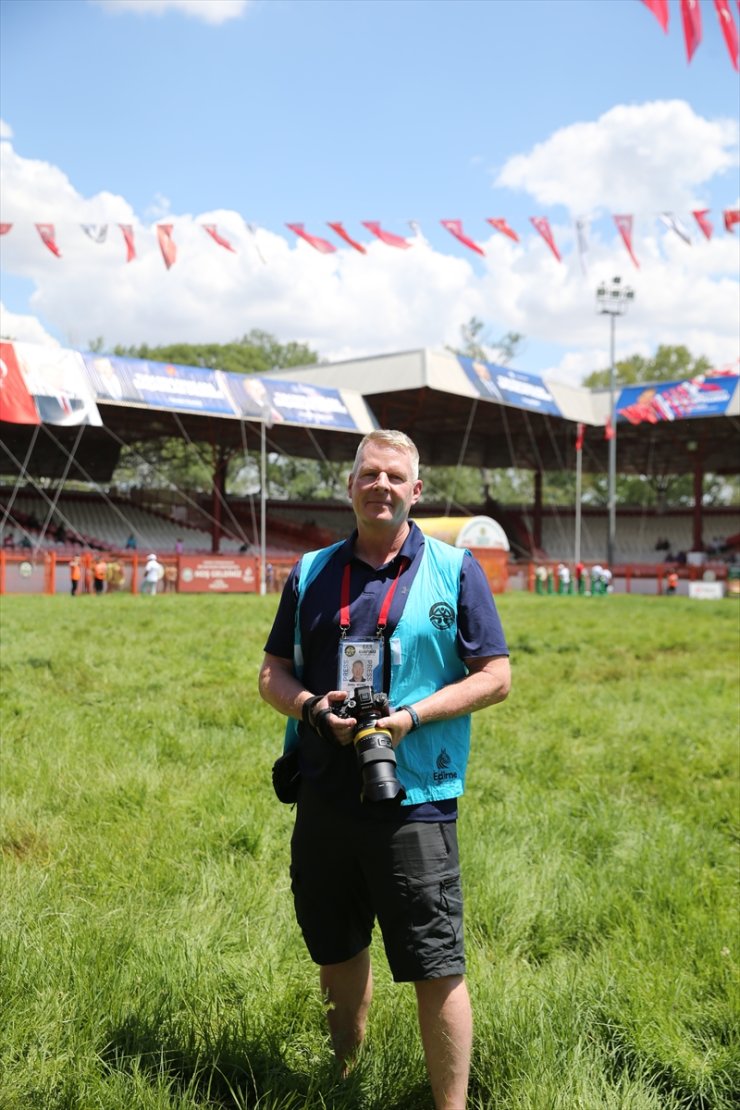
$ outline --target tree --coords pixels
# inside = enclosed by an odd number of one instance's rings
[[[645,358],[640,355],[634,355],[615,364],[615,377],[617,385],[631,385],[652,382],[680,381],[705,373],[711,369],[711,363],[703,356],[694,357],[685,346],[660,345],[652,358]],[[610,369],[591,372],[583,381],[583,385],[591,389],[610,387]]]

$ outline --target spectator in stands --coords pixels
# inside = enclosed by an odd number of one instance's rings
[[[65,544],[67,539],[67,534],[65,526],[63,522],[60,520],[56,527],[54,535],[55,541],[61,544]]]
[[[175,543],[175,551],[178,556],[182,555],[183,551],[183,542],[181,538],[178,538]]]
[[[3,541],[3,546],[10,550],[14,549],[16,544],[15,535],[13,531],[9,530],[5,535]]]
[[[94,591],[96,595],[101,595],[105,590],[107,579],[107,569],[108,571],[107,561],[101,553],[95,561],[93,565],[93,581]]]
[[[130,550],[136,550],[137,546],[137,541],[135,536],[133,532],[131,532],[128,537],[125,544],[125,549]]]
[[[30,549],[32,546],[30,538],[28,534],[24,533],[20,541],[20,547],[26,549]]]
[[[142,594],[147,594],[154,595],[157,593],[158,583],[163,576],[164,570],[163,566],[158,561],[156,553],[151,553],[148,557],[144,571],[144,576],[141,590]]]
[[[76,556],[70,561],[70,572],[71,594],[72,597],[76,596],[79,586],[81,580],[82,572],[81,566],[79,558]]]

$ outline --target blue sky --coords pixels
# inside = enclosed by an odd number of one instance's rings
[[[227,341],[255,326],[311,343],[325,358],[454,343],[465,319],[481,317],[493,338],[513,329],[527,336],[517,366],[573,380],[606,361],[607,327],[594,311],[593,290],[601,279],[620,272],[636,289],[635,308],[620,326],[620,354],[651,353],[659,343],[680,342],[724,365],[738,359],[738,241],[722,229],[722,210],[738,204],[738,84],[711,3],[701,0],[704,39],[688,65],[677,0],[671,0],[668,35],[639,0],[261,0],[247,3],[152,0],[2,0],[1,14],[2,219],[15,225],[2,241],[2,334],[82,346],[97,335],[114,342]],[[79,231],[79,222],[135,224],[140,257],[126,267],[120,236],[94,246]],[[359,222],[370,218],[406,237],[413,218],[422,235],[406,253],[375,243]],[[174,223],[179,259],[167,273],[150,229],[159,219]],[[319,255],[284,227],[295,220],[342,248],[334,256]],[[487,254],[480,260],[439,226],[442,218],[458,218]],[[614,227],[612,213],[634,213],[635,270]],[[336,219],[370,248],[365,258],[344,247],[325,224]],[[236,243],[237,257],[222,251],[196,226],[209,218]],[[557,263],[528,220],[547,216],[564,259]],[[32,226],[39,221],[55,223],[62,260],[45,251]],[[572,231],[576,215],[589,219],[589,250],[584,274]],[[656,219],[661,210],[676,213],[692,234],[690,248]],[[706,243],[689,213],[692,207],[710,208],[716,236]],[[521,245],[510,244],[484,221],[501,215],[521,234]],[[244,220],[260,228],[255,241],[244,228]]]

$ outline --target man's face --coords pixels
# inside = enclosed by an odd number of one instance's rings
[[[348,490],[358,523],[400,525],[407,518],[411,508],[419,499],[422,489],[422,480],[412,478],[411,460],[406,452],[386,445],[371,442],[364,448],[355,473],[348,479]]]

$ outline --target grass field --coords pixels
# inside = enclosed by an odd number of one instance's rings
[[[9,597],[2,604],[0,1107],[4,1110],[192,1110],[199,1108],[419,1110],[430,1106],[411,987],[392,985],[376,941],[376,989],[366,1050],[349,1082],[335,1078],[315,975],[293,920],[287,872],[291,811],[272,797],[268,771],[281,745],[282,723],[256,696],[256,673],[276,602],[272,597]],[[511,594],[498,601],[512,652],[514,687],[508,702],[474,719],[474,751],[460,817],[470,986],[477,1021],[470,1107],[515,1110],[730,1110],[740,1092],[738,868],[738,610],[734,602],[699,603],[680,598],[564,598]]]

